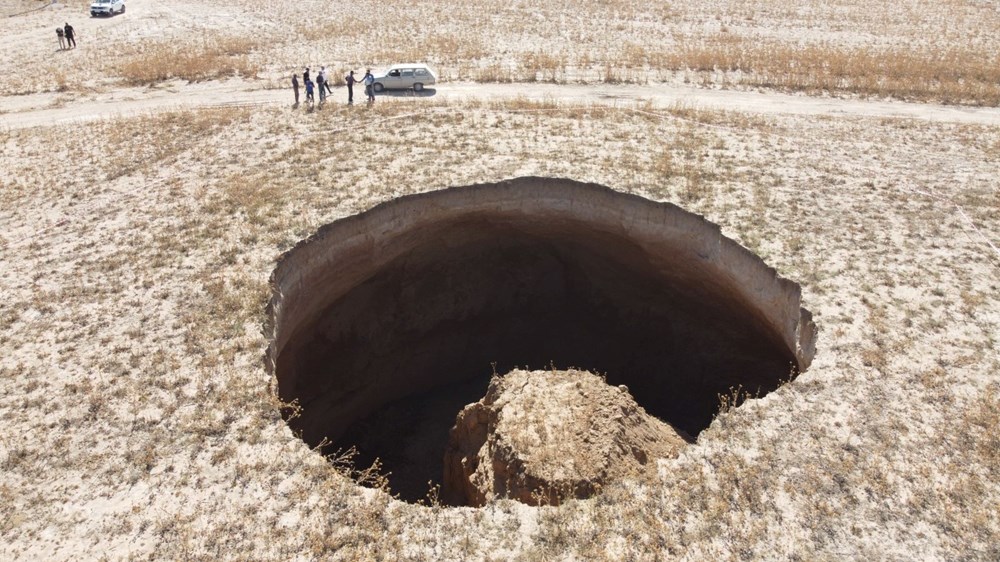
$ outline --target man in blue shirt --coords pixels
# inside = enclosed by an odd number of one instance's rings
[[[374,78],[371,73],[370,69],[366,69],[366,73],[363,79],[365,86],[365,91],[368,99],[368,103],[370,104],[374,103],[375,99],[374,92]]]

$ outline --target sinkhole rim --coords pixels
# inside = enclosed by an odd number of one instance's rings
[[[266,310],[265,336],[268,342],[265,366],[269,375],[275,377],[282,400],[295,397],[286,392],[291,377],[294,389],[301,374],[297,369],[282,369],[282,355],[304,333],[309,336],[332,305],[404,257],[428,244],[413,233],[432,225],[453,224],[470,218],[513,221],[523,229],[540,228],[534,235],[545,236],[545,227],[532,225],[564,222],[576,228],[618,238],[635,244],[641,251],[669,253],[674,259],[655,263],[656,267],[667,264],[684,271],[662,273],[677,278],[684,290],[705,291],[708,296],[722,296],[771,340],[786,349],[798,374],[807,369],[815,353],[816,330],[809,312],[801,307],[801,290],[797,284],[780,276],[759,257],[722,234],[718,226],[671,203],[656,202],[601,186],[557,178],[526,177],[495,183],[452,188],[401,197],[376,206],[364,212],[329,223],[280,256],[270,279],[272,294]],[[301,438],[312,446],[318,441],[315,433],[299,428]],[[340,431],[345,431],[350,424],[341,422]],[[381,407],[392,401],[383,398]],[[413,389],[402,396],[416,394]],[[373,411],[374,406],[359,407]]]

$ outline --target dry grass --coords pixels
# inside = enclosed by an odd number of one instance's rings
[[[960,48],[916,50],[910,49],[873,49],[866,47],[849,48],[827,45],[798,46],[774,43],[769,44],[727,35],[705,38],[691,38],[678,50],[646,54],[630,61],[630,67],[666,71],[693,71],[700,80],[783,90],[815,92],[841,92],[913,100],[924,100],[963,104],[1000,105],[1000,55]]]
[[[1000,192],[995,181],[1000,142],[998,128],[893,119],[820,119],[701,111],[687,107],[630,109],[515,99],[486,103],[381,103],[372,109],[333,107],[309,114],[275,109],[214,109],[73,125],[71,143],[63,126],[0,132],[0,424],[0,559],[522,559],[806,559],[998,559],[999,388],[1000,268]],[[476,511],[414,506],[357,485],[288,431],[271,381],[261,368],[263,305],[275,256],[326,223],[407,193],[523,175],[562,175],[682,205],[704,215],[802,287],[821,330],[816,364],[790,385],[722,414],[680,458],[659,464],[659,475],[618,483],[591,500],[535,509],[501,500]],[[83,4],[0,20],[7,55],[0,64],[4,94],[58,91],[55,106],[120,85],[257,76],[272,81],[306,65],[342,70],[417,58],[435,64],[449,80],[638,83],[663,81],[990,105],[1000,104],[1000,16],[989,2],[920,0],[902,4],[711,0],[668,4],[633,0],[520,2],[297,3],[276,20],[271,3],[208,2],[131,5],[127,17],[79,23],[81,49],[52,56],[55,38],[33,33],[82,14]],[[415,27],[405,39],[390,35],[385,22],[406,20]],[[419,179],[406,183],[384,180],[403,171]]]
[[[63,143],[57,127],[2,132],[2,302],[0,419],[9,429],[0,440],[0,553],[6,558],[152,557],[157,558],[511,559],[904,558],[917,551],[936,558],[993,559],[1000,536],[994,512],[998,490],[996,352],[1000,286],[988,247],[949,204],[904,190],[910,185],[951,198],[993,242],[999,229],[993,172],[998,134],[993,128],[887,120],[768,118],[678,107],[658,112],[515,99],[496,103],[422,104],[417,120],[409,103],[388,103],[369,109],[335,107],[308,115],[284,110],[208,109],[77,125],[88,143]],[[678,460],[661,463],[659,476],[615,484],[594,499],[538,509],[500,501],[476,511],[399,504],[383,493],[358,487],[289,432],[260,363],[266,282],[276,255],[327,222],[405,193],[529,174],[567,176],[682,204],[722,225],[724,232],[757,249],[779,272],[803,283],[805,298],[822,330],[816,364],[790,385],[722,414]],[[405,185],[381,180],[398,169],[428,173],[424,181]],[[135,162],[107,162],[108,151],[138,155]],[[396,135],[378,134],[391,123]]]
[[[679,5],[627,0],[579,5],[559,0],[530,5],[493,0],[478,0],[457,5],[440,0],[411,5],[386,5],[364,0],[334,7],[307,2],[290,5],[281,20],[273,21],[270,8],[254,0],[141,7],[151,23],[138,30],[120,20],[80,23],[85,50],[39,62],[28,53],[45,52],[55,38],[33,37],[14,46],[0,70],[6,78],[0,89],[8,93],[58,90],[83,92],[105,86],[105,77],[116,76],[120,83],[146,85],[176,77],[193,81],[232,76],[260,76],[272,80],[304,65],[343,69],[377,67],[408,60],[430,62],[449,80],[631,84],[657,82],[688,82],[713,87],[758,88],[993,106],[1000,104],[1000,39],[994,31],[1000,26],[1000,17],[990,4],[972,0],[916,1],[905,6],[877,5],[856,1],[802,6],[785,0],[759,0],[749,3],[726,0],[700,0]],[[63,11],[45,11],[0,22],[0,34],[15,35],[17,22],[48,26],[71,15]],[[93,57],[90,45],[102,45],[101,57]],[[407,22],[402,33],[386,22]],[[49,78],[58,71],[65,75],[56,83]]]
[[[119,63],[114,63],[114,70],[127,85],[148,85],[172,79],[181,79],[193,82],[233,77],[256,78],[260,67],[247,58],[256,49],[255,42],[251,39],[239,37],[213,36],[196,45],[179,48],[175,42],[159,42],[141,46]]]

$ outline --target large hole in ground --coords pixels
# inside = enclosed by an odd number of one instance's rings
[[[461,407],[481,398],[491,375],[515,368],[577,367],[605,374],[610,384],[625,385],[645,410],[694,436],[710,424],[722,396],[735,387],[762,396],[807,367],[813,353],[813,327],[807,312],[799,308],[799,286],[779,277],[758,258],[720,234],[717,226],[676,207],[566,180],[525,178],[502,183],[458,188],[403,198],[328,226],[281,258],[273,279],[271,360],[282,400],[297,401],[302,411],[288,422],[312,447],[328,442],[327,452],[356,445],[362,465],[380,457],[393,492],[412,502],[424,498],[430,482],[440,482],[448,431]]]

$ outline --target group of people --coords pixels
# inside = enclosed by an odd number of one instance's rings
[[[64,27],[57,27],[56,32],[59,44],[59,50],[65,50],[71,48],[76,48],[75,31],[73,27],[67,22]]]
[[[317,74],[315,83],[311,80],[309,67],[305,67],[302,76],[302,84],[305,90],[305,102],[311,106],[315,103],[315,91],[318,90],[320,106],[324,104],[328,93],[333,94],[329,84],[329,79],[324,65]],[[374,77],[371,73],[371,69],[367,69],[364,77],[360,80],[356,79],[353,69],[344,77],[348,90],[348,104],[353,104],[353,85],[359,82],[364,83],[367,100],[369,105],[375,102],[374,89]],[[300,102],[300,86],[298,74],[293,74],[291,78],[296,108]]]

